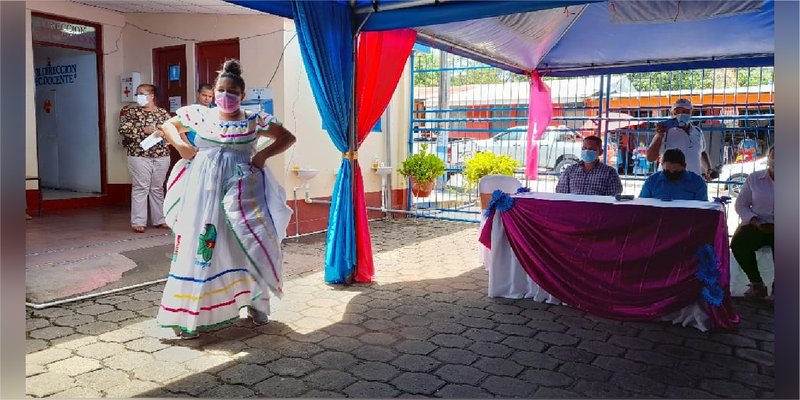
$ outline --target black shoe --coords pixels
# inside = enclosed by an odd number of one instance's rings
[[[254,325],[259,326],[265,325],[269,322],[267,314],[259,311],[252,307],[248,307],[248,316],[252,321]]]

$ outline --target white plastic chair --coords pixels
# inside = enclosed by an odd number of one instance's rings
[[[485,224],[486,219],[484,213],[487,208],[493,192],[498,189],[510,194],[514,194],[522,185],[520,181],[512,176],[500,175],[486,175],[479,180],[478,185],[480,215],[480,225],[479,232],[481,232]],[[489,255],[489,249],[482,244],[479,244],[479,261],[481,265],[486,265]]]

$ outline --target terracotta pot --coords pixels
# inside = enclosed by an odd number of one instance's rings
[[[416,197],[429,197],[434,186],[434,181],[423,183],[418,183],[414,178],[410,178],[412,194]]]

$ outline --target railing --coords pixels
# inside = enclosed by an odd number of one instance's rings
[[[671,104],[679,98],[689,98],[694,104],[692,122],[703,130],[706,139],[706,151],[713,166],[721,176],[708,183],[709,196],[735,195],[745,176],[755,169],[761,169],[763,161],[759,161],[774,142],[774,87],[772,67],[735,68],[605,75],[562,79],[544,79],[551,89],[554,115],[552,125],[573,133],[562,142],[551,140],[545,143],[560,149],[540,156],[540,179],[528,182],[522,174],[527,157],[527,140],[514,133],[516,126],[522,132],[527,125],[529,85],[528,78],[433,49],[430,53],[411,52],[411,68],[412,86],[409,139],[409,152],[418,152],[420,143],[429,143],[430,150],[446,162],[446,171],[438,180],[434,191],[428,198],[409,198],[410,207],[433,217],[469,221],[479,220],[476,185],[465,182],[463,171],[466,160],[478,151],[489,151],[510,156],[521,163],[516,176],[534,191],[554,191],[561,161],[578,159],[582,137],[597,134],[605,141],[602,161],[618,169],[626,194],[638,195],[645,178],[656,171],[656,165],[643,160],[643,151],[652,139],[658,122],[669,118]]]

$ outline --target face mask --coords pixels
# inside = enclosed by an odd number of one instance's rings
[[[240,108],[240,96],[233,94],[225,92],[215,92],[215,102],[216,106],[220,108],[220,110],[226,113],[232,113],[236,111]]]
[[[674,171],[664,170],[663,172],[666,178],[671,181],[676,181],[680,179],[684,174],[684,171]]]
[[[140,94],[136,96],[136,101],[139,106],[144,106],[148,104],[147,94]]]
[[[684,126],[688,124],[691,117],[691,115],[689,114],[679,114],[675,116],[677,120],[679,124],[679,125]]]
[[[581,153],[581,160],[587,163],[591,163],[595,162],[598,158],[598,152],[594,150],[582,150]]]

